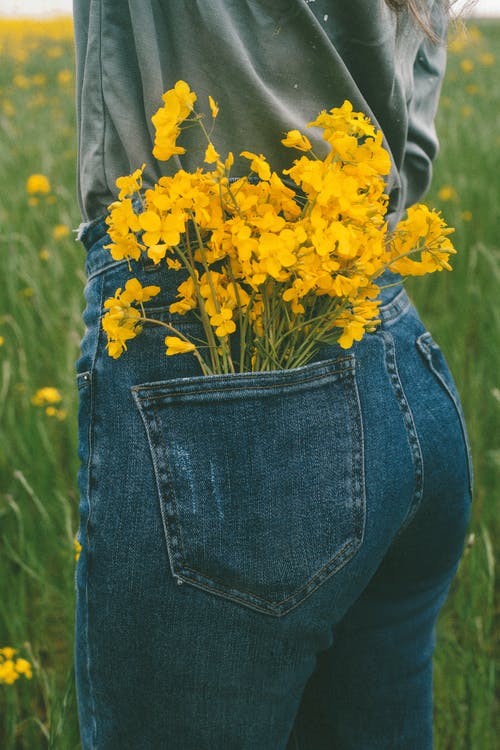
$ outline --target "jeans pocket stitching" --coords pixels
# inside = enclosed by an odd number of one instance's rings
[[[344,471],[350,473],[351,495],[350,501],[351,515],[348,538],[338,541],[333,555],[318,569],[314,570],[302,584],[277,601],[265,599],[240,581],[237,588],[230,583],[217,578],[212,571],[208,574],[193,566],[185,549],[176,498],[176,489],[172,478],[170,462],[159,413],[161,399],[176,391],[189,397],[201,390],[204,395],[212,390],[210,386],[216,376],[211,376],[211,381],[202,376],[131,386],[132,393],[144,423],[152,457],[171,570],[173,575],[179,582],[183,581],[269,614],[281,615],[287,612],[316,590],[323,582],[352,558],[363,542],[365,516],[363,432],[360,406],[354,369],[354,358],[348,357],[343,360],[339,371],[337,362],[329,362],[328,383],[341,381],[346,414],[351,431],[350,468]],[[309,371],[298,367],[304,372],[283,371],[285,378],[301,377],[291,385],[298,389],[305,383],[327,377],[322,369],[323,363],[314,363],[311,367],[318,368],[320,372],[308,377]],[[249,380],[241,381],[238,374],[229,379],[234,390],[248,390]],[[276,377],[276,373],[264,373],[264,379]],[[267,383],[265,387],[272,388],[279,384]],[[255,378],[256,372],[245,375]],[[257,390],[264,386],[256,384]]]
[[[392,334],[382,330],[380,334],[384,344],[386,368],[404,424],[412,460],[414,476],[414,487],[412,500],[406,516],[398,531],[399,537],[409,525],[419,509],[424,494],[424,466],[422,450],[412,411],[402,384],[399,374],[395,343]]]

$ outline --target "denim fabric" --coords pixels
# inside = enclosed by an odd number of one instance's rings
[[[118,361],[108,357],[100,322],[104,300],[131,277],[126,262],[115,262],[103,247],[105,225],[100,220],[82,230],[81,238],[87,249],[86,327],[76,368],[79,398],[80,557],[77,567],[76,675],[83,750],[429,750],[432,746],[432,659],[435,623],[461,556],[470,510],[472,474],[465,426],[456,389],[440,350],[423,325],[400,283],[382,290],[381,327],[347,352],[326,345],[308,365],[288,371],[202,376],[193,354],[165,357],[164,329],[149,324]],[[143,284],[160,284],[163,293],[146,304],[149,310],[192,336],[202,334],[194,317],[169,314],[181,273],[134,261],[131,269]]]

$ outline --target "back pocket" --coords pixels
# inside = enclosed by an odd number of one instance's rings
[[[182,581],[269,614],[282,615],[296,606],[351,559],[362,543],[365,515],[362,421],[356,383],[354,356],[317,362],[290,370],[188,377],[134,386],[131,390],[144,422],[156,478],[171,569],[178,582]]]

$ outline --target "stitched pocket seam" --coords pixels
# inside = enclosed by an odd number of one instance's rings
[[[153,462],[171,570],[176,579],[265,613],[279,616],[293,609],[306,597],[313,593],[323,582],[352,558],[361,545],[364,533],[365,513],[363,432],[359,398],[354,370],[353,357],[343,360],[339,370],[321,371],[310,376],[304,373],[302,379],[289,383],[291,392],[315,381],[341,382],[346,411],[345,417],[352,432],[352,446],[350,450],[350,467],[345,479],[350,475],[351,497],[348,505],[351,516],[348,533],[344,542],[339,538],[333,555],[303,583],[277,600],[264,599],[255,591],[250,590],[248,583],[238,583],[238,588],[218,578],[211,570],[209,575],[191,564],[183,542],[183,536],[177,504],[175,484],[172,477],[170,463],[172,459],[167,449],[168,433],[164,434],[160,412],[162,398],[167,409],[173,406],[167,395],[172,395],[172,382],[176,389],[196,385],[196,381],[203,381],[204,388],[194,390],[195,395],[201,393],[205,396],[218,390],[209,387],[205,376],[133,386],[131,390],[145,427]],[[226,378],[220,390],[248,391],[253,389],[247,379],[245,384],[228,387]],[[283,387],[283,382],[256,385],[254,389],[264,394],[278,387]],[[203,401],[204,405],[211,401],[211,396]],[[164,421],[168,426],[168,418],[164,415]],[[273,375],[265,372],[265,378]]]

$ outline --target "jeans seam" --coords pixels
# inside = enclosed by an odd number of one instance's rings
[[[299,387],[303,384],[327,378],[335,382],[344,380],[352,374],[354,370],[354,361],[351,357],[347,357],[340,360],[334,360],[336,367],[327,372],[319,372],[291,383],[286,382],[258,383],[245,383],[241,385],[237,385],[234,381],[230,385],[225,379],[222,385],[217,385],[213,388],[202,387],[189,389],[186,393],[188,397],[220,392],[222,387],[225,391],[232,392],[252,390],[265,391],[285,387]],[[172,394],[172,389],[168,385],[162,384],[154,387],[163,390],[167,389],[167,393],[149,394],[146,398],[150,403],[164,399]],[[255,378],[256,372],[246,372],[244,373],[236,373],[237,376],[241,376],[248,380],[247,375]],[[132,386],[132,391],[138,392],[144,387],[142,385]],[[272,376],[272,370],[265,373]],[[179,396],[175,390],[172,395]],[[200,381],[200,376],[197,376],[195,380]],[[152,386],[149,386],[148,390],[152,391]]]
[[[408,526],[417,512],[423,497],[424,468],[422,452],[412,412],[402,385],[398,370],[394,339],[388,331],[379,331],[384,344],[386,365],[387,370],[400,410],[406,430],[409,445],[412,458],[414,474],[414,487],[413,496],[407,513],[396,535],[399,536]]]
[[[427,331],[419,337],[416,342],[417,348],[423,357],[429,369],[439,384],[453,404],[460,426],[464,444],[467,462],[468,485],[471,498],[473,494],[473,470],[470,443],[468,436],[465,420],[459,400],[438,368],[434,363],[432,359],[431,350],[432,344],[441,351],[438,346],[434,341],[430,332]]]
[[[87,487],[88,513],[85,531],[87,547],[87,574],[85,582],[85,610],[86,620],[85,625],[86,653],[86,665],[92,726],[92,747],[97,748],[97,729],[95,700],[91,674],[91,664],[89,638],[89,581],[91,562],[89,553],[90,549],[90,526],[92,513],[91,492],[91,479],[93,466],[94,448],[94,429],[95,421],[94,417],[95,397],[95,379],[94,375],[102,332],[102,328],[99,322],[95,346],[90,369],[92,376],[92,385],[90,393],[90,403],[89,450],[87,477]],[[102,306],[104,286],[102,283],[99,295],[99,310]]]

